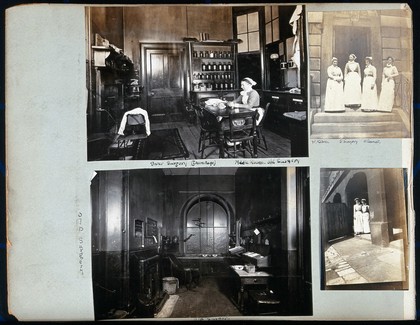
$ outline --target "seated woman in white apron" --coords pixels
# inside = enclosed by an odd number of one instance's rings
[[[255,81],[248,77],[241,80],[241,86],[242,90],[239,95],[236,99],[232,101],[227,103],[227,105],[233,108],[245,108],[255,110],[257,110],[257,116],[256,125],[259,125],[264,115],[264,109],[260,107],[260,96],[258,92],[252,88],[256,83]],[[233,123],[237,125],[242,125],[248,122],[243,119],[236,119]],[[222,128],[229,128],[229,121],[222,121]],[[233,145],[233,143],[228,143],[228,145]]]

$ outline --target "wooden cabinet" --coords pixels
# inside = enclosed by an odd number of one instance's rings
[[[265,121],[265,126],[274,132],[283,136],[291,140],[291,157],[303,157],[308,155],[308,143],[307,112],[307,102],[306,97],[300,94],[292,94],[288,92],[276,92],[266,91],[263,96],[265,103],[271,103],[267,117]],[[294,112],[302,112],[304,116],[294,116],[296,117],[285,116],[285,113],[292,113]]]
[[[191,102],[198,103],[199,99],[203,97],[223,97],[231,94],[238,90],[237,59],[237,44],[233,42],[188,42],[188,90]]]
[[[264,103],[271,103],[269,110],[268,115],[265,121],[265,126],[275,132],[290,139],[291,136],[290,119],[285,116],[284,117],[284,113],[293,112],[298,112],[307,111],[307,102],[305,97],[299,94],[292,94],[288,92],[278,92],[266,91],[263,93]]]
[[[229,266],[231,262],[229,258],[221,257],[178,257],[178,258],[186,268],[195,268],[199,270],[201,276],[218,276],[227,275],[229,272]]]

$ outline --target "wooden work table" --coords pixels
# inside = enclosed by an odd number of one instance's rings
[[[232,293],[232,297],[233,301],[241,312],[245,312],[245,301],[247,298],[247,290],[250,289],[260,289],[258,288],[267,289],[268,287],[268,283],[269,279],[273,277],[272,274],[263,271],[249,272],[242,270],[237,269],[235,265],[230,266],[232,276],[234,280],[234,284]]]

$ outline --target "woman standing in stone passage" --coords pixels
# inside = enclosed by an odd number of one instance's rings
[[[353,215],[354,231],[355,235],[358,235],[363,232],[362,217],[362,206],[359,198],[355,198],[354,201],[355,203],[353,207]]]
[[[391,56],[387,58],[387,63],[383,70],[381,87],[381,91],[378,104],[378,110],[385,112],[391,112],[394,104],[394,98],[395,94],[394,93],[395,83],[394,78],[399,75],[397,68],[394,65],[394,60]]]
[[[362,111],[376,111],[378,104],[378,99],[376,83],[377,74],[376,69],[372,64],[372,57],[366,57],[365,61],[366,65],[364,71],[364,75],[362,91],[362,100],[361,107]]]
[[[360,108],[361,104],[361,71],[359,63],[355,61],[357,57],[353,54],[349,54],[349,61],[346,63],[344,71],[344,105],[351,108],[356,109]]]
[[[338,58],[333,57],[331,61],[332,63],[327,69],[328,79],[326,87],[325,101],[324,112],[345,112],[343,97],[343,75],[342,71],[338,66]]]
[[[363,233],[368,234],[370,233],[370,224],[369,226],[370,216],[369,205],[367,205],[366,199],[362,199],[361,201],[362,205],[361,204],[362,219],[362,223]]]

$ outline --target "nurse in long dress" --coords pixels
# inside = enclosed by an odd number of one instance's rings
[[[362,217],[362,206],[359,198],[355,198],[354,201],[355,203],[353,207],[353,226],[355,235],[361,234],[363,232]]]
[[[327,68],[328,79],[326,87],[325,103],[324,110],[326,112],[344,112],[345,110],[344,106],[343,93],[343,75],[342,71],[338,66],[338,62],[337,58],[333,57],[332,60],[332,64]]]
[[[394,65],[394,60],[391,56],[387,58],[387,63],[383,70],[381,87],[381,91],[379,99],[378,108],[379,111],[387,112],[391,112],[394,104],[394,99],[395,93],[394,91],[395,87],[395,83],[394,78],[399,75],[397,68]]]
[[[344,102],[345,106],[355,108],[360,108],[361,104],[361,71],[359,63],[355,61],[357,57],[353,54],[349,54],[349,60],[346,64],[344,71]]]
[[[365,62],[366,66],[364,70],[364,75],[362,91],[362,102],[361,107],[362,111],[376,111],[378,106],[378,99],[376,83],[377,74],[376,69],[372,64],[372,57],[366,57]]]
[[[366,199],[362,199],[361,201],[362,205],[361,204],[362,220],[362,225],[363,233],[368,234],[370,233],[370,224],[369,226],[370,216],[369,205],[367,205]]]

